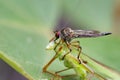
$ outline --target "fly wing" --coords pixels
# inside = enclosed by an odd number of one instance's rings
[[[74,38],[81,38],[94,37],[105,36],[111,34],[110,32],[104,32],[102,33],[98,31],[92,30],[75,30],[72,32],[74,32],[72,36]]]

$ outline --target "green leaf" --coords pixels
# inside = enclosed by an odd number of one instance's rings
[[[52,35],[52,29],[55,24],[56,24],[56,20],[59,16],[61,7],[66,9],[68,14],[73,15],[70,17],[73,17],[73,21],[77,23],[83,20],[84,24],[87,24],[94,25],[94,28],[103,30],[105,29],[110,31],[111,27],[109,27],[111,18],[110,17],[110,10],[112,6],[111,1],[107,0],[105,3],[104,0],[98,0],[102,2],[97,3],[96,1],[96,5],[99,4],[98,8],[93,6],[95,2],[91,1],[91,3],[81,2],[80,1],[81,6],[82,14],[79,18],[79,16],[81,13],[81,11],[79,12],[78,9],[74,8],[75,7],[71,8],[71,4],[75,5],[72,0],[71,1],[67,0],[64,2],[63,0],[64,7],[61,4],[62,1],[58,0],[0,0],[0,59],[1,59],[8,64],[18,72],[28,79],[31,80],[31,79],[38,80],[43,76],[42,69],[45,64],[49,61],[54,54],[54,52],[47,52],[45,49],[46,45],[47,45],[51,35]],[[108,37],[104,38],[91,40],[82,40],[81,42],[83,46],[83,51],[85,51],[85,53],[91,53],[88,55],[90,55],[104,63],[109,65],[120,71],[119,66],[120,68],[119,60],[119,56],[120,54],[118,54],[120,46],[119,44],[120,40],[119,38],[112,37],[108,39]],[[63,63],[57,60],[53,63],[49,69],[49,70],[54,71],[60,70],[64,67]],[[94,14],[90,13],[92,16],[88,14],[87,10],[91,10],[93,8]],[[99,17],[100,18],[94,17],[95,11],[97,15],[102,16],[102,17],[103,18]],[[47,74],[43,79],[49,78],[49,74]],[[105,6],[100,7],[103,2]],[[62,75],[69,73],[70,72],[65,72],[67,73],[62,73]],[[77,10],[78,12],[74,13],[76,12],[73,10]],[[104,10],[106,15],[104,17]],[[92,5],[91,7],[91,8],[88,6]],[[105,24],[100,24],[103,22]],[[105,27],[100,27],[103,26]],[[72,70],[71,73],[73,72]]]
[[[45,49],[44,49],[47,42],[46,37],[45,39],[44,35],[36,34],[32,33],[22,30],[4,26],[3,28],[1,25],[0,30],[1,34],[0,35],[1,39],[0,40],[0,45],[1,43],[0,48],[1,50],[5,55],[1,54],[1,59],[3,56],[3,60],[8,63],[14,68],[19,72],[23,74],[23,72],[25,72],[30,75],[35,79],[39,79],[40,77],[40,75],[43,63],[44,57]],[[18,63],[20,65],[19,69],[15,66],[17,66]],[[6,58],[5,54],[6,55],[8,56]],[[9,62],[9,60],[11,60],[10,63]],[[42,58],[41,56],[42,54]],[[24,76],[26,76],[25,74]]]
[[[55,1],[40,1],[36,0],[32,1],[26,0],[1,0],[0,3],[0,10],[1,8],[0,17],[0,58],[1,59],[8,64],[18,72],[28,79],[31,80],[33,79],[36,80],[40,79],[43,65],[45,64],[46,58],[46,53],[45,48],[48,42],[48,39],[50,30],[49,30],[55,19],[55,15],[56,15],[58,9],[57,9],[59,4],[57,0]],[[46,7],[49,6],[51,7]]]

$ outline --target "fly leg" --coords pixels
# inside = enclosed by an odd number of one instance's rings
[[[81,60],[80,55],[82,50],[82,46],[81,48],[80,43],[79,41],[73,41],[75,42],[71,42],[70,45],[77,48],[78,52],[79,52],[77,58],[81,64],[82,62],[83,64],[82,58]]]
[[[80,45],[80,42],[78,41],[70,42],[70,43],[66,41],[66,44],[69,50],[70,51],[66,53],[63,57],[64,60],[64,57],[72,51],[71,46],[73,46],[77,48],[79,52],[77,58],[79,61],[79,63],[82,63],[82,59],[80,57],[81,52],[82,48]]]
[[[77,58],[81,64],[82,63],[83,63],[81,58],[80,57],[82,47],[78,45],[75,46],[77,47],[79,52]]]

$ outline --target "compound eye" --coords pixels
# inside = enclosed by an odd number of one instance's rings
[[[55,35],[58,39],[60,35],[60,32],[56,32]]]

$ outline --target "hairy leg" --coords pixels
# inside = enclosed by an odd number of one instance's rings
[[[80,46],[80,42],[78,41],[74,41],[69,44],[73,47],[77,47],[76,48],[78,51],[79,52],[77,58],[81,64],[82,62],[82,61],[80,57],[81,51],[82,51],[82,47]]]

